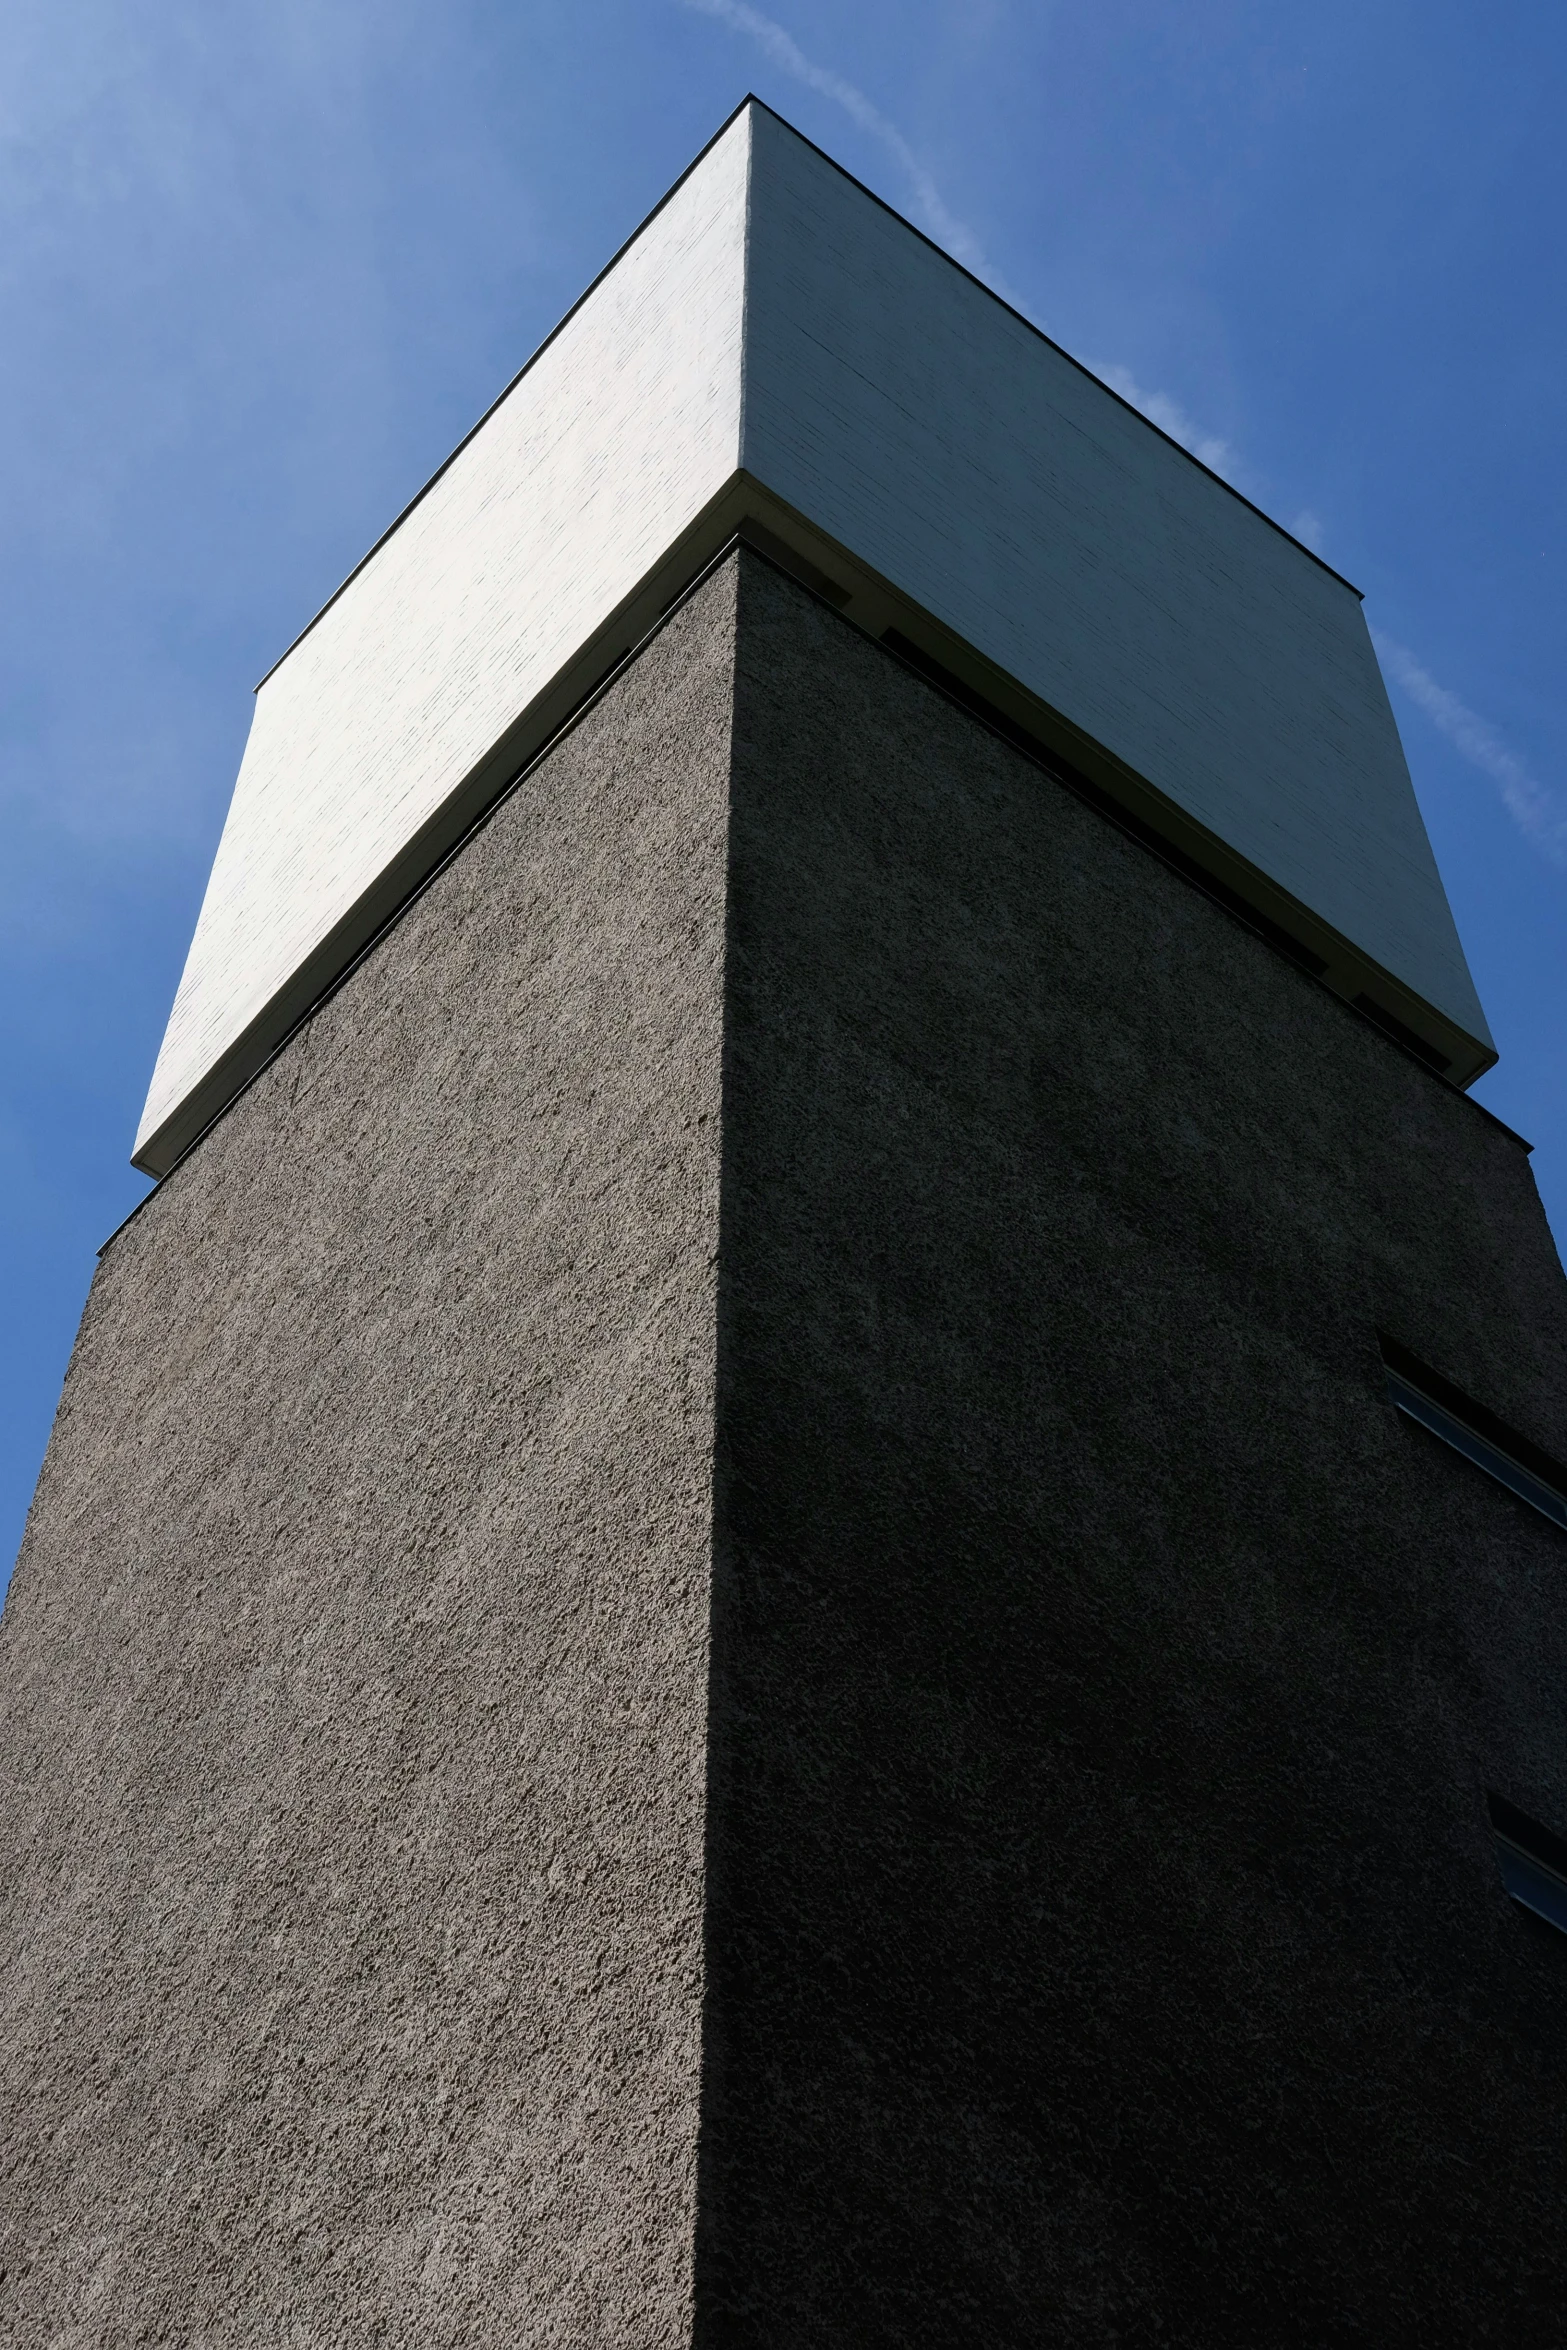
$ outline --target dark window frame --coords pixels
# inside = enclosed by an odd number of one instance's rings
[[[1383,1336],[1380,1342],[1390,1400],[1397,1409],[1458,1452],[1567,1533],[1567,1468],[1391,1339]]]
[[[1567,1843],[1500,1796],[1487,1789],[1486,1798],[1494,1845],[1504,1889],[1512,1901],[1567,1935]]]

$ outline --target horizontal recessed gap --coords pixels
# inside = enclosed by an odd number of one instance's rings
[[[1329,970],[1327,960],[1266,915],[1197,860],[1066,761],[1005,711],[893,626],[883,631],[880,641],[949,696],[1042,765],[1207,894],[1294,963],[1319,979]]]
[[[1390,1399],[1399,1410],[1445,1442],[1560,1527],[1567,1529],[1567,1469],[1397,1344],[1384,1338],[1381,1343]]]
[[[1439,1073],[1445,1075],[1452,1065],[1451,1060],[1418,1033],[1364,992],[1353,998],[1356,1008],[1394,1040]]]
[[[742,521],[739,534],[743,542],[752,547],[836,609],[842,611],[851,600],[851,591],[829,576],[791,545],[749,515]]]

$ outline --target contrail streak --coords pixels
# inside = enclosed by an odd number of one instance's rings
[[[876,138],[894,158],[910,183],[916,207],[933,236],[961,263],[975,273],[995,283],[977,237],[950,212],[929,170],[922,164],[902,132],[852,83],[809,59],[783,27],[743,0],[683,0],[683,6],[714,18],[751,37],[778,68],[842,108],[861,128]]]
[[[1557,864],[1567,866],[1567,819],[1557,798],[1539,782],[1490,725],[1435,680],[1408,649],[1374,628],[1372,638],[1381,661],[1398,685],[1470,763],[1490,778],[1519,830]]]
[[[854,83],[810,59],[782,26],[745,0],[681,0],[683,5],[750,37],[777,68],[838,106],[892,156],[905,176],[924,224],[953,257],[1003,292],[975,235],[950,212],[934,179],[904,135]],[[1538,782],[1490,725],[1440,685],[1405,647],[1373,630],[1377,651],[1392,678],[1467,760],[1491,779],[1519,830],[1556,863],[1567,866],[1567,819],[1555,797]],[[1092,371],[1174,440],[1197,456],[1210,470],[1233,482],[1247,470],[1231,444],[1204,431],[1170,395],[1143,387],[1123,365],[1103,365]],[[1310,543],[1321,530],[1315,516],[1302,514],[1296,531]]]

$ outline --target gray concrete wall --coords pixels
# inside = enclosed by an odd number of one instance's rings
[[[1379,1326],[1559,1457],[1567,1448],[1567,1294],[1522,1148],[1226,913],[790,583],[751,561],[742,593],[733,802],[720,1359],[706,2118],[698,2299],[704,2343],[1001,2345],[1555,2344],[1567,2282],[1567,1941],[1508,1906],[1489,1845],[1486,1785],[1567,1833],[1567,1536],[1388,1407]]]
[[[731,574],[675,619],[109,1248],[91,1296],[0,1636],[0,2338],[13,2345],[622,2344],[686,2342],[697,2103],[723,869],[731,675]]]
[[[43,2343],[907,2345],[1556,2343],[1561,2328],[1567,1943],[1507,1905],[1488,1842],[1485,1786],[1567,1831],[1567,1551],[1559,1531],[1388,1407],[1379,1328],[1557,1453],[1567,1426],[1567,1294],[1518,1142],[1093,809],[754,554],[740,554],[698,591],[112,1245],[95,1285],[0,1637],[0,2338]]]

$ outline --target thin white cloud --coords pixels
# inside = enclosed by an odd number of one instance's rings
[[[1438,683],[1405,646],[1373,628],[1371,634],[1386,672],[1468,762],[1490,778],[1520,832],[1558,866],[1567,867],[1567,812],[1559,798],[1539,782],[1491,725]],[[1123,366],[1111,365],[1094,368],[1101,379],[1232,486],[1249,490],[1244,462],[1226,441],[1204,433],[1178,404],[1163,393],[1146,391]],[[1325,528],[1316,511],[1305,507],[1288,524],[1291,534],[1320,556]]]
[[[836,103],[894,157],[910,184],[917,209],[936,241],[1017,307],[1022,307],[985,256],[977,237],[950,212],[933,178],[904,135],[856,85],[809,58],[782,26],[745,0],[681,0],[688,9],[713,18],[750,37],[773,63],[798,81]],[[1228,441],[1204,431],[1171,395],[1142,386],[1124,365],[1095,366],[1092,371],[1212,471],[1239,488],[1247,469]],[[1322,529],[1316,515],[1302,515],[1296,533],[1314,547]]]
[[[936,183],[901,131],[852,83],[809,59],[783,27],[743,0],[681,0],[687,8],[716,19],[749,36],[778,68],[839,106],[891,154],[909,181],[917,210],[933,237],[967,268],[1001,290],[977,237],[948,208]]]
[[[1492,726],[1436,681],[1407,648],[1374,628],[1372,638],[1385,668],[1408,697],[1453,744],[1461,756],[1490,778],[1520,831],[1557,864],[1567,866],[1567,816],[1559,800],[1532,775]]]
[[[1163,392],[1142,387],[1126,367],[1118,365],[1095,366],[1093,372],[1153,423],[1222,478],[1232,481],[1241,464],[1231,445],[1219,437],[1205,433],[1175,400]]]
[[[859,127],[877,139],[904,172],[925,227],[955,258],[1001,291],[1006,291],[972,232],[951,213],[930,173],[904,135],[856,85],[809,58],[785,29],[746,0],[680,0],[688,9],[715,19],[752,39],[776,67],[840,107]],[[1407,649],[1374,630],[1376,647],[1391,676],[1468,761],[1490,777],[1520,831],[1554,861],[1567,866],[1567,814],[1490,725],[1439,685]],[[1203,429],[1172,395],[1142,385],[1125,365],[1094,365],[1092,372],[1216,475],[1251,495],[1249,468],[1228,441]],[[1304,508],[1289,526],[1294,536],[1320,553],[1325,529],[1315,510]]]

